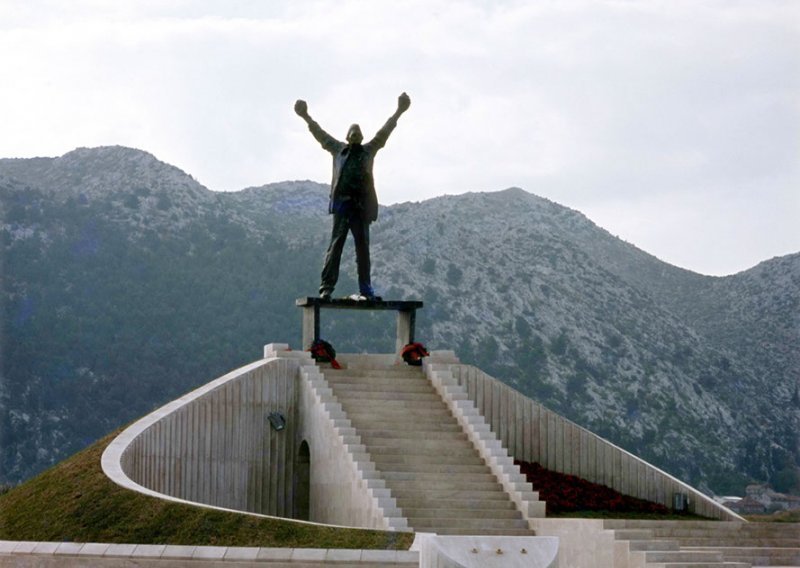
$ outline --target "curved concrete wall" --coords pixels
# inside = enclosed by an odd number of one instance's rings
[[[268,515],[292,517],[292,488],[294,459],[298,434],[295,420],[297,401],[296,379],[299,361],[273,358],[255,362],[230,373],[176,400],[146,416],[125,430],[103,453],[103,467],[111,479],[124,486],[153,495],[224,508]],[[279,432],[272,430],[266,418],[270,412],[282,412],[287,418],[286,428]]]
[[[537,462],[542,466],[557,472],[574,475],[586,480],[608,486],[624,494],[662,504],[671,508],[673,493],[685,493],[689,498],[689,511],[706,517],[727,520],[743,520],[739,515],[717,503],[702,493],[654,466],[557,414],[472,366],[460,364],[451,356],[449,368],[457,382],[465,387],[469,396],[511,455],[520,461]]]
[[[348,427],[350,422],[342,424],[336,406],[314,385],[316,368],[308,353],[289,351],[286,345],[272,344],[265,348],[266,358],[229,373],[147,415],[123,431],[106,449],[102,458],[103,471],[119,485],[151,496],[228,510],[289,518],[307,514],[310,521],[353,527],[389,529],[404,527],[385,519],[386,502],[377,498],[382,490],[381,483],[370,479],[369,466],[355,457],[337,428]],[[277,431],[270,426],[268,414],[280,411],[286,418],[285,429]],[[310,468],[309,485],[298,484],[306,496],[298,496],[297,467]],[[305,440],[309,452],[300,457],[300,447]]]

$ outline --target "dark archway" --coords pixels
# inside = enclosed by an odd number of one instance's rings
[[[310,475],[311,471],[310,456],[310,449],[307,441],[303,440],[299,447],[294,470],[294,487],[293,518],[304,520],[310,520]]]

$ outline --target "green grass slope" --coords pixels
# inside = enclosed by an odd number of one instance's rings
[[[117,433],[114,433],[25,483],[0,496],[0,539],[9,540],[236,546],[378,549],[408,549],[413,539],[413,534],[368,530],[322,527],[278,519],[265,519],[243,514],[229,513],[166,501],[136,493],[118,486],[106,477],[101,468],[101,454]]]

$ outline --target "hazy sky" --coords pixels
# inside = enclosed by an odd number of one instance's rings
[[[311,114],[331,133],[343,139],[350,122],[359,122],[368,139],[394,110],[398,94],[407,90],[413,103],[375,163],[379,200],[385,204],[426,199],[438,195],[518,187],[584,212],[600,226],[670,263],[708,274],[730,274],[774,256],[800,251],[800,1],[736,0],[380,1],[0,0],[0,157],[58,156],[80,146],[123,145],[142,149],[186,171],[212,190],[234,190],[292,178],[329,182],[330,160],[291,109],[296,98],[307,99]]]

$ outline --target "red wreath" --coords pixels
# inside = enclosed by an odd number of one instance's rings
[[[309,350],[311,353],[313,359],[318,362],[329,362],[334,369],[341,369],[341,365],[335,360],[336,352],[332,345],[326,341],[321,339],[316,339]]]
[[[429,356],[429,353],[426,349],[423,344],[417,342],[408,344],[404,347],[401,353],[402,358],[408,365],[417,366],[421,366],[423,357]]]

